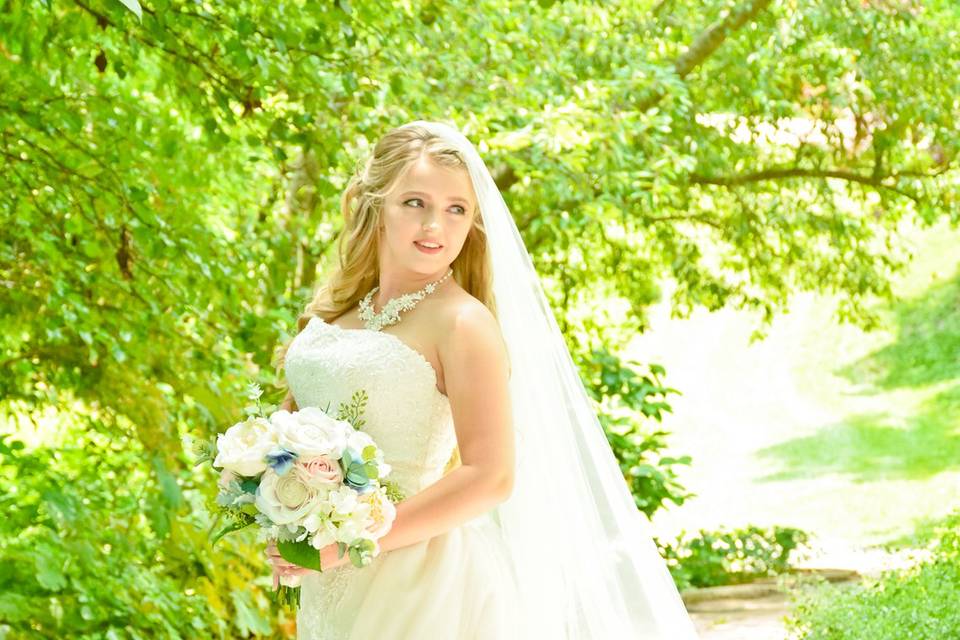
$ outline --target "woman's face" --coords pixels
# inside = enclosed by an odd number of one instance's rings
[[[418,274],[429,275],[444,271],[459,254],[472,226],[476,200],[469,176],[465,168],[449,168],[438,166],[425,157],[420,157],[385,199],[381,222],[380,249],[381,271],[395,269],[408,270]]]

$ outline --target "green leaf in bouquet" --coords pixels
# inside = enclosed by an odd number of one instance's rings
[[[259,481],[253,478],[245,478],[240,481],[240,486],[243,491],[251,494],[255,494],[259,486]]]
[[[279,410],[279,405],[275,404],[262,404],[260,409],[261,415],[268,416]]]
[[[372,561],[375,544],[372,540],[366,539],[361,539],[351,544],[349,548],[350,558],[352,564],[357,567],[362,567],[367,565]]]
[[[375,461],[367,462],[364,466],[367,477],[373,479],[377,479],[379,476],[379,468]]]
[[[364,461],[370,461],[374,459],[376,455],[377,448],[373,445],[368,445],[363,449],[362,453],[362,457]]]
[[[322,571],[320,559],[319,551],[305,541],[293,542],[295,541],[279,541],[276,544],[278,550],[283,558],[288,561],[299,566],[315,570]]]
[[[217,456],[216,439],[203,438],[188,434],[182,439],[182,443],[185,447],[195,459],[194,468],[205,462],[212,462]]]
[[[367,484],[370,479],[367,474],[365,466],[361,463],[355,461],[349,468],[346,475],[347,480],[358,486],[363,486]]]
[[[249,516],[248,518],[238,517],[223,528],[211,538],[211,546],[215,544],[223,537],[229,533],[243,529],[255,522],[254,518],[248,514],[242,514],[242,516]]]
[[[248,385],[247,390],[247,398],[251,400],[256,400],[260,398],[263,392],[259,384],[255,382]]]
[[[348,421],[354,428],[359,430],[366,422],[362,417],[368,397],[366,391],[362,389],[355,392],[351,397],[349,402],[341,404],[338,411],[337,419]]]
[[[388,499],[395,504],[403,501],[406,497],[404,493],[396,482],[389,480],[384,480],[380,482],[384,488]]]

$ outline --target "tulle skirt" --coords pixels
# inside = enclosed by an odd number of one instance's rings
[[[348,563],[324,573],[311,574],[302,579],[301,602],[297,617],[298,640],[517,640],[519,627],[515,578],[509,565],[501,531],[489,513],[445,533],[417,544],[382,553],[366,567],[358,568]]]

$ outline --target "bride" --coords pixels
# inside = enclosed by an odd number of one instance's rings
[[[500,640],[533,637],[554,640],[632,639],[645,640],[690,640],[697,634],[654,542],[646,515],[637,509],[577,373],[506,204],[474,146],[451,125],[416,120],[387,132],[349,184],[341,202],[345,225],[339,239],[339,264],[297,321],[299,332],[279,355],[289,390],[284,408],[319,406],[334,410],[360,387],[368,391],[364,430],[377,441],[405,498],[398,505],[392,529],[379,541],[380,553],[367,566],[356,568],[331,545],[320,550],[321,572],[291,565],[268,547],[275,574],[303,576],[297,622],[299,640]]]

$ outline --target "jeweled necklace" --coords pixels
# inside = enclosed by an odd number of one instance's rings
[[[428,284],[420,290],[389,299],[379,314],[374,312],[371,302],[373,295],[379,290],[379,286],[374,287],[359,303],[359,316],[364,322],[366,328],[371,330],[378,331],[383,327],[397,323],[400,318],[400,312],[410,310],[428,294],[433,292],[437,286],[447,279],[453,272],[452,268],[443,277],[436,281]]]

